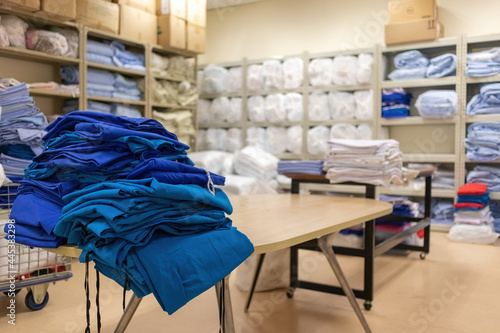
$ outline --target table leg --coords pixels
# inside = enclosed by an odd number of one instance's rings
[[[114,332],[117,333],[121,333],[125,332],[126,329],[137,309],[143,298],[139,298],[134,294],[133,293],[132,297],[129,302],[126,309],[121,318]]]
[[[215,287],[217,298],[218,303],[223,312],[224,317],[221,324],[222,328],[221,333],[235,333],[234,321],[233,316],[232,306],[231,302],[229,284],[229,276],[224,278],[224,283],[221,281],[217,283]],[[222,294],[222,300],[220,295]],[[222,288],[222,293],[220,292]]]
[[[248,312],[248,311],[254,292],[260,273],[265,257],[265,253],[259,255],[258,263],[252,282],[251,288],[249,293],[244,311],[244,312]]]
[[[325,255],[339,282],[344,292],[355,312],[363,327],[367,333],[371,333],[369,326],[356,299],[354,294],[347,281],[345,277],[333,251],[332,244],[335,233],[323,236],[318,239],[318,244],[320,248]]]

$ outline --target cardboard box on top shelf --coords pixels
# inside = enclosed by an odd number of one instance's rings
[[[158,25],[157,29],[158,39],[158,44],[163,47],[172,47],[180,49],[186,49],[186,22],[185,20],[172,15],[162,15],[158,17]]]
[[[146,12],[136,8],[124,5],[120,5],[120,36],[140,42],[147,43],[156,44],[157,40],[157,15]]]
[[[206,28],[198,26],[188,22],[187,25],[187,50],[202,54],[205,52],[206,38]]]
[[[40,10],[40,0],[9,0],[7,1],[1,1],[0,4],[3,7],[10,7],[18,9],[23,9],[29,11],[36,11]]]
[[[156,0],[156,14],[160,16],[161,15],[173,15],[179,18],[186,19],[186,8],[188,0]]]
[[[118,34],[119,28],[119,5],[109,2],[101,0],[77,0],[77,17],[76,22],[95,29]]]
[[[444,27],[437,19],[434,18],[430,19],[424,19],[385,25],[385,41],[386,45],[391,45],[426,41],[435,40],[444,36]]]
[[[415,20],[434,18],[438,18],[437,11],[437,6],[435,0],[404,0],[400,1],[392,1],[388,3],[389,20],[388,22],[389,24]]]
[[[125,5],[139,9],[152,14],[156,14],[156,0],[113,0],[113,2],[118,4],[121,5]]]
[[[46,14],[49,18],[66,21],[71,21],[76,19],[77,7],[76,0],[41,0],[41,11]]]
[[[188,22],[202,27],[206,27],[206,7],[207,3],[206,0],[188,0],[187,3],[187,20]]]

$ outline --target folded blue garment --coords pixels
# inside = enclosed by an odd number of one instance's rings
[[[467,177],[467,183],[479,183],[487,185],[491,192],[500,192],[500,168],[488,166],[480,165],[476,165],[473,170],[468,172]]]
[[[417,67],[415,68],[400,68],[393,71],[388,75],[389,79],[394,80],[404,80],[421,79],[426,77],[427,69],[427,67]]]
[[[484,77],[493,75],[500,74],[500,63],[490,63],[492,64],[484,63],[479,63],[475,64],[468,64],[466,68],[466,74],[471,77]]]
[[[412,50],[405,52],[401,53],[395,56],[394,63],[396,68],[407,68],[405,69],[414,68],[425,68],[429,65],[429,61],[427,57],[418,50]]]
[[[89,53],[87,51],[86,57],[88,62],[95,63],[103,64],[111,66],[115,66],[115,64],[112,57],[100,55],[101,54]]]
[[[24,97],[29,97],[29,91],[27,87],[26,83],[22,83],[16,86],[6,87],[8,88],[4,91],[0,91],[0,106],[11,104],[11,101],[14,100],[22,99]]]
[[[79,71],[78,66],[72,66],[61,66],[60,69],[60,75],[63,83],[66,84],[79,84]]]
[[[458,97],[456,91],[452,90],[430,90],[421,94],[417,99],[415,106],[419,112],[420,115],[425,118],[443,118],[452,117],[456,115],[458,108]]]
[[[89,98],[96,97],[101,97],[112,98],[113,96],[113,92],[106,91],[100,90],[95,90],[87,88],[87,96],[88,94]]]
[[[138,89],[138,83],[134,80],[125,78],[123,75],[119,74],[115,74],[114,80],[114,84],[115,88],[135,89]]]
[[[426,77],[431,78],[438,78],[446,76],[456,75],[457,58],[455,54],[447,53],[431,59],[430,62],[428,69],[427,67]]]
[[[115,52],[114,58],[113,59],[117,66],[127,68],[143,71],[145,71],[145,59],[144,54],[130,52],[125,49],[124,45],[116,41],[112,41],[111,46]]]
[[[94,83],[104,85],[113,86],[115,83],[115,74],[112,73],[108,71],[98,69],[88,68],[87,71],[87,83]]]
[[[115,92],[112,92],[112,97],[114,98],[126,100],[140,101],[142,97],[139,95],[135,95],[135,91],[134,94],[132,94],[122,93],[124,92],[113,91]]]
[[[120,116],[132,117],[137,118],[141,118],[142,116],[141,112],[138,109],[127,106],[117,103],[113,103],[111,106],[111,112],[113,115]]]
[[[480,77],[494,75],[500,73],[500,48],[496,47],[491,49],[479,52],[471,53],[467,54],[467,62],[466,75],[474,77]]]
[[[116,54],[114,48],[110,45],[106,43],[99,42],[91,40],[87,40],[87,53],[97,54],[100,55],[108,57],[112,57]]]
[[[32,160],[35,155],[29,145],[24,145],[16,144],[17,145],[8,144],[6,145],[4,145],[0,146],[0,151],[1,153],[6,155],[24,160]]]
[[[494,83],[492,84],[486,84],[482,86],[480,90],[480,94],[475,95],[469,102],[467,105],[467,114],[471,115],[478,114],[496,114],[500,113],[500,83]]]
[[[489,205],[490,201],[489,195],[490,191],[488,189],[485,194],[481,195],[458,195],[457,198],[457,202],[460,203],[476,203],[487,206]]]

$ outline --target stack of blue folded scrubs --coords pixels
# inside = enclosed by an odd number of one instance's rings
[[[477,122],[469,125],[467,132],[468,134],[465,140],[465,144],[467,151],[467,158],[472,161],[481,162],[488,162],[500,159],[500,122]]]
[[[409,93],[406,93],[403,88],[397,88],[393,89],[384,89],[382,96],[382,118],[391,118],[408,117],[410,114],[410,106],[411,100],[413,96]]]
[[[500,83],[484,84],[480,89],[480,93],[476,95],[471,99],[467,105],[467,115],[492,114],[500,114]]]

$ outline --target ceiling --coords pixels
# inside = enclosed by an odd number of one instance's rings
[[[211,10],[226,7],[233,7],[250,3],[264,1],[266,0],[207,0],[207,10]]]

